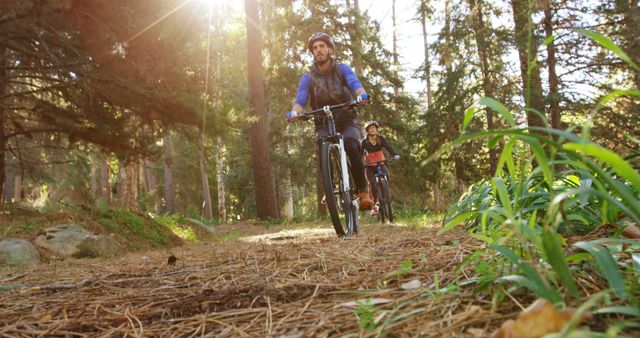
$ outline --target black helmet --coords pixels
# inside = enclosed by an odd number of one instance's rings
[[[379,127],[379,125],[377,121],[373,120],[370,120],[366,122],[364,126],[365,131],[368,132],[368,128],[372,125],[375,125],[378,129]]]
[[[335,48],[332,38],[327,34],[323,32],[316,32],[309,38],[308,43],[308,47],[309,51],[312,51],[312,47],[315,42],[320,40],[325,42],[329,48]]]

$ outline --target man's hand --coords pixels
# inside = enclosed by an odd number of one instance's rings
[[[368,103],[369,99],[369,97],[367,93],[362,93],[357,96],[356,101],[359,104],[364,104]]]
[[[285,117],[288,123],[289,122],[295,122],[297,119],[299,115],[297,111],[293,110],[289,112],[287,112]]]
[[[400,159],[400,155],[394,155],[393,159],[396,161]]]

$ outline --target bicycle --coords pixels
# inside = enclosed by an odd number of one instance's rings
[[[308,120],[316,116],[324,116],[329,135],[322,138],[322,145],[320,153],[320,159],[323,184],[327,205],[335,231],[339,237],[345,236],[350,237],[359,232],[359,201],[348,158],[345,149],[343,135],[337,132],[332,110],[343,108],[347,109],[359,105],[361,105],[355,101],[329,106],[300,114],[300,119]]]
[[[377,199],[378,203],[378,213],[380,221],[384,223],[386,217],[391,224],[393,221],[393,212],[391,204],[392,203],[391,194],[389,187],[388,178],[383,169],[382,170],[382,165],[386,163],[390,163],[395,160],[391,158],[388,159],[372,162],[365,163],[368,166],[376,164],[375,182],[375,186]]]

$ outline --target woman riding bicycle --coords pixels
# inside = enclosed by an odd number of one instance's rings
[[[378,134],[379,125],[377,121],[371,120],[365,123],[364,127],[366,135],[361,142],[361,147],[364,157],[366,176],[370,186],[370,190],[373,194],[374,206],[371,211],[371,215],[377,215],[378,211],[377,202],[377,194],[375,186],[374,187],[376,170],[378,164],[375,162],[385,160],[385,156],[383,152],[383,147],[392,155],[394,160],[399,160],[400,156],[389,144],[383,136]],[[386,165],[382,162],[381,167],[388,179],[389,177],[389,173]]]

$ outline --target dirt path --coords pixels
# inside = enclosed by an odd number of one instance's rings
[[[440,289],[452,281],[453,271],[471,249],[479,244],[455,233],[437,237],[434,229],[393,226],[367,225],[362,235],[354,239],[338,239],[328,226],[310,229],[284,230],[274,227],[268,234],[245,236],[246,231],[226,231],[226,240],[180,247],[170,250],[178,258],[174,266],[167,265],[168,249],[131,254],[115,259],[72,260],[55,262],[9,276],[6,271],[0,272],[0,285],[20,285],[24,287],[0,293],[0,336],[62,336],[66,335],[103,336],[151,336],[174,337],[217,336],[291,337],[374,336],[384,333],[390,336],[459,337],[485,337],[511,313],[511,309],[502,309],[504,315],[489,311],[490,300],[474,297],[470,286],[458,286],[455,290]]]

